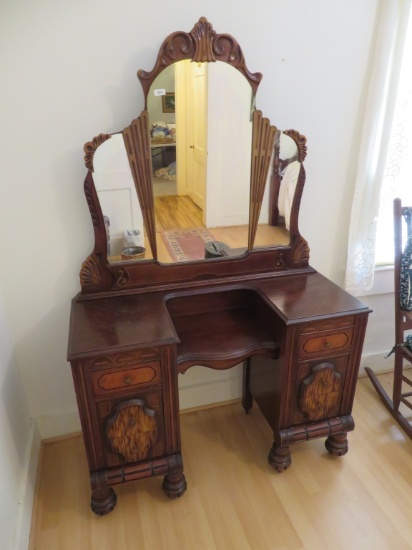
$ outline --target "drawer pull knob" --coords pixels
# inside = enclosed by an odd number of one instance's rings
[[[126,377],[124,380],[124,384],[127,385],[131,385],[132,382],[132,378],[130,377]]]
[[[326,341],[324,345],[326,347],[324,348],[328,348],[332,347],[332,342],[328,341]]]

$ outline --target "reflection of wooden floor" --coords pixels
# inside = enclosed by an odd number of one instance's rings
[[[155,215],[156,231],[191,228],[196,227],[204,227],[203,222],[203,215],[202,210],[187,196],[168,195],[164,196],[155,196],[154,201]]]
[[[156,237],[158,256],[158,260],[163,263],[172,263],[172,259],[161,236],[161,231],[166,230],[184,229],[204,227],[202,210],[187,196],[166,195],[164,196],[155,196],[154,201],[155,211]],[[218,227],[208,228],[215,239],[222,242],[235,249],[247,248],[248,240],[248,224],[238,226]],[[267,247],[277,245],[287,245],[289,241],[289,234],[283,227],[275,227],[265,224],[259,224],[253,248]],[[117,262],[122,261],[119,255],[108,258],[110,262]],[[145,253],[145,260],[153,257],[149,249]],[[145,245],[149,248],[147,238]]]
[[[202,210],[197,206],[193,202],[188,196],[155,196],[154,200],[155,208],[156,234],[158,256],[158,260],[163,263],[171,263],[172,259],[169,254],[160,233],[163,230],[168,230],[204,227]],[[248,225],[242,225],[240,226],[218,227],[208,228],[216,240],[223,242],[231,248],[247,248],[248,238]],[[289,242],[289,234],[284,228],[276,227],[265,224],[261,224],[258,228],[254,246],[255,248],[272,246],[276,244],[281,245],[287,245]]]

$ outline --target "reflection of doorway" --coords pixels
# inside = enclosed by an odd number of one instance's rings
[[[187,61],[177,64],[179,68],[176,73],[176,121],[179,132],[177,138],[178,190],[179,195],[187,195],[203,212],[203,223],[205,219],[206,189],[207,149],[207,64]]]

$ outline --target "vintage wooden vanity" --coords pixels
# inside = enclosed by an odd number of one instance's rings
[[[254,98],[262,75],[249,73],[240,47],[231,35],[217,34],[205,18],[201,18],[190,33],[174,32],[162,43],[153,71],[137,73],[145,93],[146,109],[124,131],[114,135],[101,134],[85,145],[87,173],[84,186],[94,228],[95,248],[80,268],[81,292],[73,299],[68,348],[90,471],[93,511],[101,515],[112,511],[117,501],[112,485],[155,475],[164,475],[163,490],[174,499],[186,491],[181,450],[177,375],[195,364],[223,370],[244,363],[243,407],[249,412],[255,400],[273,430],[274,439],[268,462],[280,473],[290,465],[290,444],[324,436],[329,454],[344,455],[348,450],[347,433],[355,428],[351,413],[369,309],[309,266],[309,246],[298,230],[298,215],[305,179],[306,139],[295,130],[280,132],[254,108]],[[152,178],[150,98],[172,92],[157,80],[173,66],[177,76],[179,62],[196,69],[224,65],[235,80],[235,91],[214,108],[212,94],[222,81],[221,72],[212,86],[213,76],[209,74],[208,138],[207,173],[234,173],[239,164],[246,162],[248,222],[235,229],[227,223],[228,240],[219,255],[193,261],[160,261],[161,237],[155,212],[155,196]],[[127,162],[132,187],[127,188],[127,200],[134,200],[135,218],[122,222],[125,229],[140,218],[146,256],[137,260],[124,260],[108,248],[106,214],[111,207],[98,178],[106,171],[114,152],[99,160],[109,145],[116,143]],[[175,78],[178,173],[197,174],[183,164],[186,156],[197,153],[188,129],[180,128],[178,111],[191,104]],[[231,154],[221,154],[220,137],[209,138],[212,132],[225,131],[225,114],[231,117],[233,141],[241,134],[250,134],[247,156],[241,153],[243,144],[239,142]],[[249,91],[246,102],[244,132],[230,113],[240,78]],[[232,192],[234,203],[243,186],[239,178],[231,188],[227,177],[217,185],[207,180],[207,195]],[[246,242],[230,244],[229,234],[246,235]],[[178,189],[177,196],[194,182],[188,182]],[[217,150],[218,160],[211,159],[213,147]],[[271,242],[265,244],[263,235],[270,235]],[[215,235],[218,230],[216,224],[209,230]],[[224,199],[228,210],[233,202]],[[116,216],[110,209],[111,224]]]

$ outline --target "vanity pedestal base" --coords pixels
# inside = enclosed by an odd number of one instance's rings
[[[276,471],[281,472],[285,471],[291,464],[291,455],[289,445],[295,442],[318,438],[327,435],[325,446],[329,454],[336,456],[344,456],[348,451],[347,432],[354,429],[354,423],[352,417],[349,415],[345,417],[331,419],[313,424],[294,427],[287,430],[281,430],[278,438],[275,433],[275,441],[268,455],[268,460],[271,465]],[[276,442],[279,438],[281,442],[280,445]]]
[[[319,274],[310,273],[231,285],[216,285],[199,288],[74,300],[72,312],[70,358],[91,476],[92,508],[95,513],[105,515],[117,505],[113,485],[153,476],[164,476],[163,490],[172,500],[183,495],[187,488],[181,453],[179,405],[177,377],[193,365],[201,365],[219,370],[227,369],[244,361],[243,405],[247,414],[256,403],[271,428],[274,442],[267,459],[276,471],[283,472],[291,465],[290,445],[322,437],[326,438],[326,449],[331,455],[342,456],[348,451],[347,433],[355,428],[351,414],[363,339],[369,310]]]

